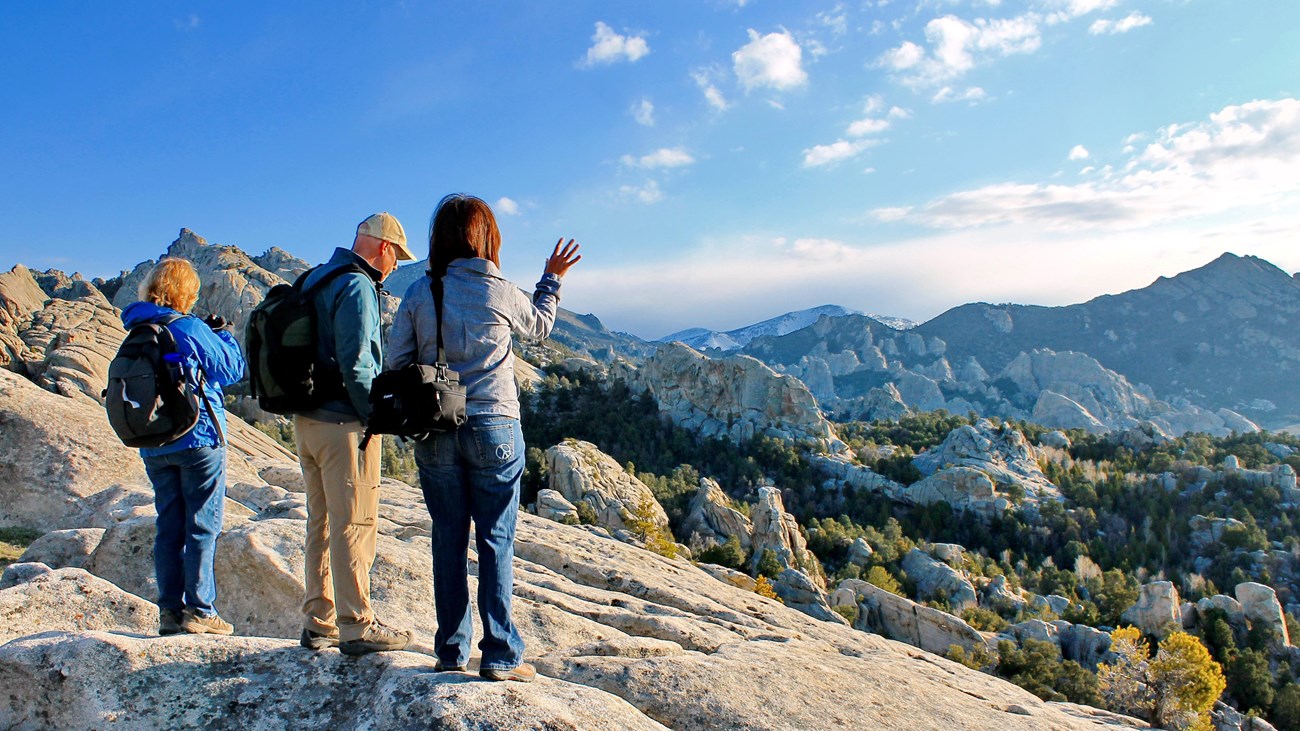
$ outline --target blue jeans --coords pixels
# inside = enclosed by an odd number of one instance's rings
[[[163,455],[143,458],[148,476],[153,484],[157,514],[154,555],[159,607],[179,613],[186,607],[199,616],[210,617],[217,613],[214,607],[216,592],[214,565],[216,542],[223,525],[226,484],[226,451],[224,446],[191,448]]]
[[[486,669],[512,669],[522,662],[524,643],[511,619],[514,543],[521,478],[525,464],[523,436],[518,419],[503,416],[475,415],[455,433],[439,434],[417,444],[415,454],[425,502],[431,516],[435,606],[438,626],[435,638],[436,657],[446,666],[468,664],[473,627],[468,588],[468,544],[470,521],[474,520],[478,558],[478,607],[483,629],[481,668]]]

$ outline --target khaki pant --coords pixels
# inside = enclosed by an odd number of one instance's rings
[[[370,573],[376,554],[381,449],[380,436],[373,437],[365,452],[358,449],[364,431],[359,422],[336,424],[296,415],[295,422],[297,446],[305,484],[308,518],[307,522],[305,568],[304,627],[318,633],[331,633],[337,626],[341,641],[358,640],[374,619],[370,598]]]

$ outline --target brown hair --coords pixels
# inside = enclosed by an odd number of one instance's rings
[[[429,273],[436,283],[440,283],[451,261],[460,258],[484,258],[499,266],[499,256],[501,237],[493,212],[486,202],[476,197],[458,193],[445,196],[438,204],[431,219],[429,230]]]
[[[160,260],[158,264],[147,274],[138,291],[139,299],[170,308],[187,315],[197,300],[200,284],[200,279],[192,263],[183,258],[167,257]]]

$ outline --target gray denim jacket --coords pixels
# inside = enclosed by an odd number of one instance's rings
[[[453,260],[443,281],[444,347],[449,366],[458,373],[467,392],[467,415],[493,414],[519,418],[518,392],[514,377],[511,333],[525,340],[542,340],[550,334],[558,311],[560,279],[553,274],[544,274],[531,298],[502,276],[497,266],[484,258]],[[412,284],[403,297],[390,332],[385,368],[398,369],[411,363],[432,364],[437,361],[437,323],[430,278],[427,274]]]

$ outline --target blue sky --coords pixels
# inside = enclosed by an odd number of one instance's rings
[[[611,327],[651,338],[694,325],[725,329],[824,303],[922,320],[969,300],[1062,304],[1134,287],[1210,261],[1224,251],[1259,255],[1293,272],[1300,262],[1300,3],[1283,0],[903,0],[812,3],[760,0],[445,3],[370,1],[328,3],[9,3],[0,13],[0,79],[10,100],[0,111],[0,211],[10,223],[0,235],[0,268],[18,262],[105,277],[161,252],[182,227],[255,253],[276,245],[308,260],[322,260],[372,210],[389,210],[403,221],[418,251],[433,205],[448,191],[473,192],[495,205],[505,238],[502,267],[518,283],[530,286],[556,237],[577,237],[586,256],[565,282],[564,306],[598,315]]]

